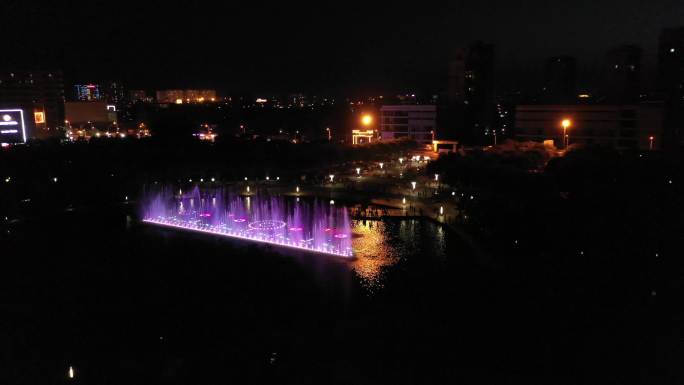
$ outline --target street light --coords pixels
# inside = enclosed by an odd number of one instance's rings
[[[401,164],[403,164],[403,160],[405,160],[403,158],[399,158],[400,165]]]
[[[379,165],[381,169],[383,169],[384,163],[382,162],[380,162]]]
[[[75,376],[74,370],[72,366],[69,366],[68,370],[68,374],[67,374],[69,379],[73,379]]]
[[[652,151],[653,149],[654,140],[654,136],[650,136],[649,139],[649,150]]]
[[[411,182],[412,188],[414,191],[416,187],[416,182],[414,181]]]
[[[326,129],[328,136],[328,140],[330,143],[331,139],[331,130],[329,127],[327,128]]]
[[[572,121],[569,119],[564,119],[561,121],[561,125],[563,129],[564,147],[566,150],[569,144],[569,138],[567,133],[567,129],[572,126]]]
[[[333,182],[334,178],[334,174],[330,174],[329,176],[331,184]]]
[[[439,174],[435,174],[434,177],[435,177],[435,181],[438,181],[439,179]]]
[[[356,168],[356,171],[357,175],[360,175],[360,171],[361,169],[360,168]]]
[[[366,126],[370,126],[372,124],[373,120],[372,116],[368,114],[365,114],[361,117],[361,121],[362,125]]]

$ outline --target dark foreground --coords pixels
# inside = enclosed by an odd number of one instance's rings
[[[667,383],[682,376],[676,363],[682,354],[676,323],[663,319],[662,300],[637,281],[626,287],[610,287],[615,279],[590,276],[583,281],[556,271],[538,271],[482,266],[452,234],[435,239],[436,225],[412,221],[387,223],[383,229],[388,239],[383,255],[394,259],[369,283],[358,277],[348,264],[316,256],[283,256],[262,247],[200,235],[166,231],[139,225],[129,208],[116,208],[69,212],[11,225],[2,237],[0,281],[0,363],[0,384],[206,384],[229,383],[319,384],[578,383]],[[76,368],[76,379],[66,379],[68,366]]]

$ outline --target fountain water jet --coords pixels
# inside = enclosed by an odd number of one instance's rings
[[[185,194],[173,194],[171,189],[165,189],[149,195],[143,208],[143,223],[240,239],[307,251],[349,258],[353,257],[351,242],[351,229],[347,208],[317,202],[294,202],[283,197],[255,195],[250,197],[236,195],[224,190],[212,190],[202,191],[197,186]]]

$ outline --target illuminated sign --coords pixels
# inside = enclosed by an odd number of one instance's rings
[[[36,124],[40,124],[45,123],[45,113],[41,111],[36,111],[38,112],[34,112],[34,119]]]
[[[0,142],[5,143],[22,143],[26,142],[26,134],[24,120],[23,110],[19,109],[9,109],[5,110],[0,110]]]

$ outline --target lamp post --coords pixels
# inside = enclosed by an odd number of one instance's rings
[[[563,129],[563,131],[564,149],[565,147],[566,150],[569,144],[569,137],[567,133],[567,128],[571,127],[572,123],[570,119],[564,119],[561,121],[561,125]]]
[[[330,128],[329,127],[327,128],[326,129],[328,137],[328,140],[330,143],[331,139],[331,132],[332,132]]]
[[[334,179],[334,174],[331,174],[329,175],[330,181],[332,184]]]
[[[654,140],[654,136],[650,136],[649,139],[649,150],[651,151],[653,150]]]

